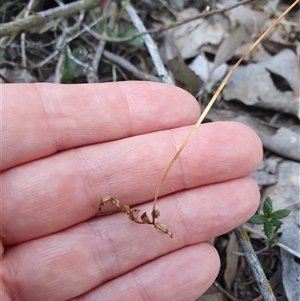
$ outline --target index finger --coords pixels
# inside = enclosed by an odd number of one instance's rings
[[[2,127],[2,160],[1,171],[17,165],[50,155],[59,151],[83,145],[109,141],[151,132],[192,124],[196,121],[200,111],[198,105],[193,96],[181,89],[164,84],[148,82],[120,82],[114,83],[71,85],[37,84],[20,84],[2,85],[3,106],[2,111],[3,122]]]

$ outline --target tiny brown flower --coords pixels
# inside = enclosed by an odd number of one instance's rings
[[[160,215],[160,213],[158,209],[156,209],[152,211],[151,214],[154,219],[159,217]]]
[[[141,219],[144,224],[152,224],[152,223],[149,218],[146,212],[145,212],[141,215]]]
[[[154,226],[157,231],[162,234],[168,234],[172,239],[173,237],[173,235],[164,224],[159,223],[155,223]]]

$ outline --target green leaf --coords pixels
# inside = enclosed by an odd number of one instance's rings
[[[282,210],[278,210],[272,213],[271,218],[274,219],[282,219],[286,217],[290,214],[290,210],[286,209],[280,209]]]
[[[111,28],[109,26],[105,26],[105,32],[108,37],[112,37],[113,36],[113,32]]]
[[[72,59],[68,58],[67,58],[65,63],[64,72],[63,70],[62,80],[63,82],[68,81],[72,81],[74,79],[75,75],[75,70],[76,64]]]
[[[252,216],[247,222],[253,224],[263,224],[266,220],[265,216],[261,214],[256,214]]]
[[[162,11],[166,8],[165,7],[161,2],[158,7],[159,12],[160,11]]]
[[[267,197],[264,202],[263,205],[263,211],[265,216],[270,217],[271,217],[271,215],[273,210],[272,199],[271,201],[270,197]]]
[[[264,225],[264,231],[266,235],[269,240],[273,240],[272,239],[274,236],[274,226],[269,222],[265,222]]]
[[[261,262],[261,266],[264,272],[266,273],[270,273],[271,272],[270,267],[270,266],[269,262]]]
[[[284,223],[278,220],[271,220],[271,222],[274,227],[278,227],[282,225]]]
[[[128,29],[124,30],[118,34],[118,37],[121,38],[129,38],[139,32],[136,29],[132,28],[133,29]],[[144,42],[142,37],[140,36],[141,37],[136,37],[136,38],[129,42],[127,43],[132,46],[138,47],[142,46]]]
[[[73,80],[75,76],[76,66],[76,64],[73,59],[72,59],[68,57],[66,59],[64,68],[62,77],[62,81],[65,82],[69,82]],[[79,51],[84,47],[81,46],[79,46],[72,50],[72,54],[75,58],[76,57]]]

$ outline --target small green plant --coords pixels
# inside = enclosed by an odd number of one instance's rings
[[[124,30],[120,32],[119,31],[118,37],[121,38],[128,38],[135,35],[137,32],[138,34],[138,30],[134,28],[129,28]],[[137,47],[141,47],[144,43],[143,39],[140,35],[140,37],[137,37],[132,40],[128,42],[129,45]]]
[[[270,269],[272,261],[272,247],[273,243],[279,243],[278,231],[281,226],[284,223],[280,220],[286,217],[290,214],[290,210],[286,209],[277,210],[273,212],[273,207],[272,200],[268,196],[263,203],[263,214],[256,214],[251,217],[247,222],[253,224],[263,225],[264,231],[266,236],[269,249],[269,262],[261,265],[266,272]]]
[[[290,210],[286,209],[284,209],[278,210],[273,212],[273,206],[272,201],[269,196],[264,200],[263,207],[263,214],[257,214],[253,215],[253,217],[248,220],[248,223],[254,224],[263,225],[264,231],[268,239],[268,242],[272,242],[276,243],[278,242],[278,238],[277,233],[283,222],[281,221],[280,220],[286,217],[290,214]]]

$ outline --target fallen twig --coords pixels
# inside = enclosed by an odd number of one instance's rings
[[[29,82],[28,78],[28,74],[25,69],[27,68],[27,64],[26,49],[25,45],[26,43],[26,35],[27,34],[23,33],[21,35],[21,50],[22,66],[23,70],[22,71],[24,77],[24,81],[27,83]],[[29,13],[33,6],[35,0],[30,0],[27,6],[25,11],[24,16],[26,19],[29,15]]]
[[[222,287],[216,280],[214,283],[214,286],[218,288],[226,297],[232,301],[241,301],[241,300],[235,297],[228,292],[223,288]]]
[[[256,0],[246,0],[234,4],[225,8],[212,10],[210,11],[206,11],[198,15],[188,19],[178,22],[171,23],[162,28],[146,30],[135,34],[130,37],[126,38],[115,38],[104,36],[98,35],[98,39],[104,40],[108,42],[115,43],[119,43],[128,42],[133,40],[138,37],[148,34],[157,34],[182,25],[196,20],[204,18],[208,18],[216,14],[221,14],[225,12],[235,8],[242,5],[255,1]]]
[[[57,18],[68,17],[76,14],[82,11],[86,11],[96,7],[99,5],[99,0],[81,0],[69,4],[33,14],[26,18],[19,19],[11,22],[5,23],[0,25],[0,37],[15,35],[19,33],[19,32],[23,32],[27,31],[33,27],[39,26],[45,24],[49,21]]]
[[[55,70],[54,81],[54,83],[60,83],[62,78],[64,68],[65,64],[66,54],[66,39],[68,30],[67,29],[67,22],[68,21],[64,20],[62,22],[62,33],[60,37],[59,36],[56,45],[56,47],[59,53],[59,54]]]
[[[158,75],[164,83],[174,85],[174,83],[172,79],[166,69],[158,52],[158,48],[150,34],[145,34],[144,36],[143,34],[143,39],[152,59],[154,65],[155,65]],[[131,4],[126,5],[126,10],[136,28],[141,32],[145,32],[147,30],[146,29],[142,21],[134,8]]]
[[[252,274],[256,281],[260,291],[265,301],[276,301],[274,294],[266,277],[259,261],[254,251],[244,226],[240,226],[236,228],[235,227],[234,232],[245,255],[245,258],[252,273]]]
[[[46,24],[50,20],[60,17],[67,17],[75,14],[82,10],[86,11],[94,8],[99,5],[99,1],[95,0],[82,0],[68,4],[63,7],[58,7],[37,13],[26,18],[19,19],[11,22],[5,23],[0,25],[0,37],[14,35],[20,32],[29,31],[32,27]],[[206,11],[195,17],[184,20],[184,21],[172,23],[162,28],[158,29],[153,29],[146,31],[140,32],[130,37],[126,38],[112,38],[105,36],[98,35],[98,39],[104,40],[107,42],[119,43],[128,42],[140,36],[147,34],[156,34],[179,26],[190,22],[196,20],[203,18],[207,18],[211,16],[216,14],[220,14],[244,4],[255,1],[256,0],[246,0],[234,4],[225,8],[208,11]]]
[[[87,77],[88,83],[97,83],[99,82],[98,73],[97,75],[98,68],[106,43],[106,41],[102,40],[100,40],[95,48],[95,54],[90,67],[88,68]],[[116,12],[116,6],[111,13],[111,15],[110,19],[108,23],[108,27],[112,29],[115,25],[115,20],[114,16]],[[102,31],[105,32],[105,29]]]
[[[134,75],[136,78],[147,81],[160,82],[162,81],[157,77],[155,76],[142,71],[137,68],[132,64],[128,61],[122,57],[112,53],[106,50],[103,51],[103,56],[111,61],[116,64],[125,69]]]

